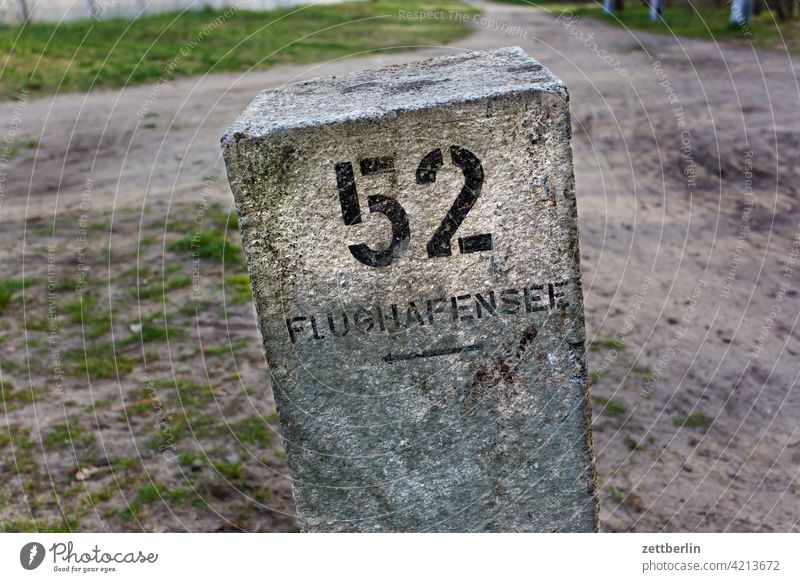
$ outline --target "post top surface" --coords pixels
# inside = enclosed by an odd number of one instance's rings
[[[343,122],[392,116],[399,112],[422,109],[454,103],[478,100],[510,93],[541,91],[553,92],[566,97],[566,89],[563,83],[542,65],[530,57],[520,47],[507,47],[488,51],[475,51],[342,75],[316,78],[259,93],[223,136],[223,143],[238,136],[257,137],[285,130]]]

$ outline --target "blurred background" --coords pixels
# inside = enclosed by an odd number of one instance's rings
[[[790,0],[715,2],[615,0],[605,2],[374,1],[310,4],[289,0],[211,1],[169,0],[0,0],[0,266],[0,523],[3,531],[295,531],[291,491],[218,138],[258,91],[298,80],[469,50],[518,45],[564,80],[570,91],[602,530],[607,531],[798,531],[800,527],[800,397],[797,390],[800,224],[797,190],[800,161],[800,83],[797,76],[798,11]]]

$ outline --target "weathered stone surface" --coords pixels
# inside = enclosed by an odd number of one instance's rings
[[[585,340],[567,90],[557,78],[518,48],[453,56],[334,78],[317,79],[260,94],[223,137],[223,148],[236,205],[302,527],[305,531],[590,531],[596,528],[597,505],[591,451],[590,416],[584,348]]]

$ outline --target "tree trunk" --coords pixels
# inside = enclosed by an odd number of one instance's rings
[[[794,16],[794,0],[781,0],[784,5],[785,5],[786,17],[787,20],[793,20]]]
[[[778,21],[786,21],[787,19],[786,9],[783,0],[777,0],[775,3],[775,7],[777,15]]]

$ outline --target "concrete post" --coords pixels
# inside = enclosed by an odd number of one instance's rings
[[[224,154],[238,211],[265,351],[270,368],[301,526],[304,531],[593,531],[598,525],[592,446],[568,94],[562,82],[517,47],[458,55],[300,83],[259,94],[222,138]]]

